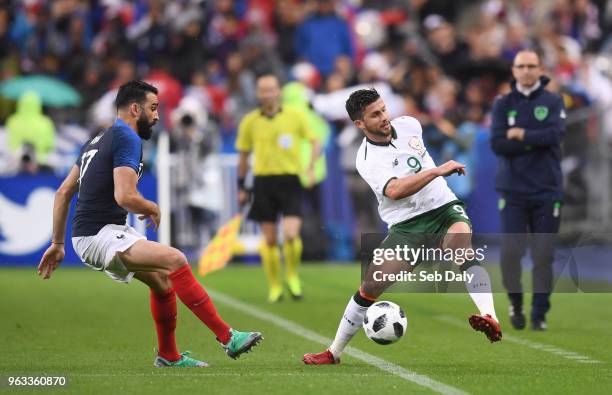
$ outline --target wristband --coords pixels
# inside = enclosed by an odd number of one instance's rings
[[[51,244],[65,245],[64,244],[66,243],[62,242],[56,242],[52,241]]]
[[[245,178],[238,178],[238,188],[241,189],[245,189]]]

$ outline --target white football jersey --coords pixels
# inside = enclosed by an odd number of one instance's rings
[[[378,143],[365,138],[358,151],[356,161],[356,167],[361,177],[368,183],[375,194],[379,203],[378,210],[381,218],[389,227],[440,207],[457,199],[455,195],[450,189],[443,177],[437,177],[414,195],[396,200],[392,200],[384,195],[384,190],[388,182],[392,179],[415,174],[423,170],[435,168],[435,164],[424,145],[421,126],[417,119],[407,116],[392,119],[391,124],[394,130],[394,135],[390,143]]]

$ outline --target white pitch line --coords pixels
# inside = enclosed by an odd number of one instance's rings
[[[385,360],[352,347],[347,347],[344,353],[350,356],[386,372],[393,374],[405,380],[429,389],[435,392],[446,395],[467,395],[467,392],[435,380],[428,376],[411,371]],[[325,346],[331,345],[331,339],[325,337],[284,318],[233,298],[224,294],[208,289],[208,293],[212,296],[215,302],[220,302],[244,313],[260,319],[274,324],[279,327],[300,337]]]
[[[551,353],[578,363],[587,363],[592,364],[603,363],[603,362],[578,353],[577,352],[565,350],[559,347],[536,342],[520,338],[511,335],[503,334],[503,340],[537,350]],[[448,316],[436,316],[437,320],[449,323],[459,327],[466,327],[467,325],[454,317]]]

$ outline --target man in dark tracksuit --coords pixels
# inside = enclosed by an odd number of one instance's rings
[[[502,195],[499,203],[502,231],[506,235],[502,243],[501,256],[502,278],[510,299],[510,317],[512,325],[519,330],[525,328],[525,317],[523,311],[523,292],[521,282],[521,259],[526,252],[527,242],[526,232],[531,232],[531,254],[533,262],[533,295],[531,315],[531,327],[535,330],[547,330],[545,316],[550,308],[550,294],[552,290],[552,263],[554,255],[554,240],[560,224],[560,210],[562,199],[561,144],[564,133],[565,112],[562,97],[544,89],[549,79],[542,75],[539,56],[534,51],[522,51],[516,55],[512,68],[514,78],[511,92],[498,98],[494,103],[492,115],[492,148],[499,159],[499,166],[496,182],[496,190]]]

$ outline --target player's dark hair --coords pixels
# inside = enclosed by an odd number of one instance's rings
[[[366,107],[379,99],[380,97],[379,93],[373,88],[368,89],[361,89],[353,92],[349,97],[346,102],[345,107],[348,114],[351,120],[354,121],[360,119],[362,119],[364,111]]]
[[[117,109],[125,107],[134,102],[142,105],[146,100],[146,94],[149,92],[158,95],[158,89],[152,85],[140,80],[132,80],[120,86],[119,90],[116,97],[115,104]]]

